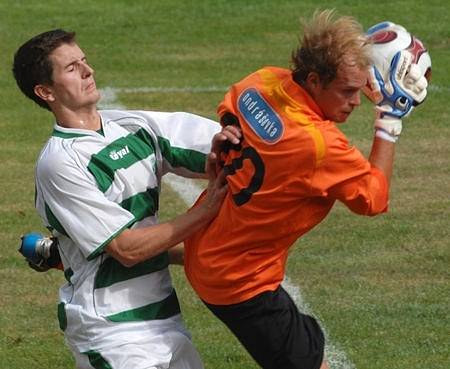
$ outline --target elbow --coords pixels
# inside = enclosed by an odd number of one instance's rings
[[[379,215],[384,213],[387,212],[387,207],[383,208],[385,209],[370,209],[365,213],[363,215],[369,216],[371,217]]]
[[[370,211],[368,214],[369,216],[373,216],[385,213],[388,211],[388,203],[386,200],[386,202],[370,209]]]
[[[123,255],[117,256],[111,255],[124,266],[128,268],[132,267],[139,263],[139,260],[128,255]]]
[[[119,262],[119,263],[128,268],[134,266],[140,262],[138,256],[131,252],[126,248],[121,245],[117,240],[112,240],[105,250],[108,254]]]
[[[364,201],[357,201],[346,204],[351,211],[359,215],[370,216],[375,216],[384,213],[388,211],[388,203],[387,199],[382,201],[377,201],[374,199],[370,200]]]
[[[387,212],[388,210],[388,205],[387,203],[383,205],[378,204],[374,206],[374,205],[368,207],[365,211],[360,213],[362,215],[373,217]]]

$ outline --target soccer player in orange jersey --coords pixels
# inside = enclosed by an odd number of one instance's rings
[[[289,247],[300,237],[323,220],[338,199],[354,212],[363,215],[376,215],[387,211],[389,187],[393,163],[395,142],[399,136],[391,134],[390,124],[401,125],[401,117],[377,116],[375,135],[370,155],[367,160],[338,128],[360,104],[360,92],[367,82],[367,71],[370,64],[370,44],[359,23],[350,17],[336,17],[333,11],[317,12],[305,28],[301,44],[292,56],[293,70],[271,67],[262,68],[231,87],[217,110],[222,124],[239,126],[242,131],[242,139],[239,145],[228,145],[222,154],[229,190],[218,216],[212,222],[185,241],[185,269],[192,286],[211,311],[229,327],[260,366],[275,369],[328,369],[324,354],[324,336],[315,319],[300,312],[282,286]],[[379,106],[377,111],[388,111],[387,106]]]

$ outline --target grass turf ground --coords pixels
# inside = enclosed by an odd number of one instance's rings
[[[77,31],[79,42],[97,73],[98,87],[225,87],[263,65],[289,66],[289,53],[296,46],[299,16],[310,16],[316,6],[315,1],[166,1],[57,1],[35,2],[1,0],[0,23],[0,131],[0,158],[2,167],[0,201],[0,369],[68,368],[74,365],[56,321],[57,288],[64,278],[57,272],[39,274],[30,270],[17,253],[18,237],[23,232],[43,229],[33,207],[33,173],[36,156],[52,129],[52,120],[48,114],[25,99],[16,88],[10,72],[12,56],[19,44],[35,34],[56,27]],[[397,1],[353,2],[341,1],[321,1],[321,8],[335,7],[340,13],[356,16],[365,27],[383,20],[390,20],[403,25],[421,38],[430,50],[433,62],[433,78],[427,101],[405,122],[405,131],[397,147],[390,213],[376,218],[357,217],[339,205],[325,221],[300,241],[292,250],[288,266],[290,280],[300,286],[307,301],[325,325],[334,343],[345,351],[357,368],[372,369],[434,368],[447,369],[450,363],[449,330],[450,285],[449,196],[449,144],[450,53],[449,8],[441,1]],[[203,307],[186,282],[181,269],[173,267],[173,273],[187,323],[208,369],[256,367],[232,336]],[[213,118],[222,92],[119,93],[119,102],[129,108],[190,111]],[[372,110],[365,102],[342,129],[366,154],[370,148],[372,133]],[[162,217],[167,219],[186,207],[166,187],[162,201]]]

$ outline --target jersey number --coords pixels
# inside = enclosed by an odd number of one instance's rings
[[[254,173],[250,180],[249,185],[245,188],[241,189],[238,193],[232,195],[234,201],[237,206],[241,206],[248,202],[251,198],[254,193],[258,191],[261,187],[264,179],[265,172],[265,168],[264,163],[261,158],[257,151],[252,147],[245,147],[241,152],[241,156],[238,157],[232,160],[230,164],[224,166],[224,171],[227,176],[235,174],[237,170],[242,169],[244,160],[249,159],[254,167]]]

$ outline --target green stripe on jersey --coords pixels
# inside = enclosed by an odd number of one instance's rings
[[[84,352],[83,354],[88,356],[89,363],[91,364],[93,368],[98,369],[113,369],[112,367],[107,361],[99,352],[95,351],[87,351],[89,352]]]
[[[146,158],[155,152],[154,143],[150,136],[144,129],[140,129],[136,133],[127,135],[126,137],[119,138],[101,150],[96,154],[92,155],[87,169],[92,173],[96,180],[100,190],[104,192],[110,187],[114,179],[115,172],[120,169],[125,169]]]
[[[47,204],[45,202],[45,211],[47,219],[47,220],[52,228],[56,230],[60,233],[70,238],[64,228],[53,213]]]
[[[64,270],[64,276],[67,281],[71,284],[71,280],[70,279],[73,275],[74,273],[72,269],[71,268],[67,268],[69,269]]]
[[[139,308],[133,309],[109,316],[105,317],[109,320],[115,322],[138,321],[151,320],[166,319],[171,317],[180,313],[180,308],[177,296],[175,290],[174,290],[168,297],[161,301],[144,306]]]
[[[72,133],[62,132],[55,129],[54,129],[51,136],[63,138],[65,139],[70,138],[74,138],[88,136],[87,134]]]
[[[88,261],[92,260],[97,257],[101,254],[103,253],[104,249],[115,237],[122,232],[127,228],[130,228],[136,221],[137,220],[133,219],[132,220],[119,229],[119,230],[112,235],[98,247],[90,254],[88,255],[87,259]]]
[[[163,157],[174,167],[181,167],[186,168],[193,172],[200,173],[205,173],[205,164],[206,156],[205,154],[195,150],[172,147],[167,139],[158,136],[158,143],[161,149]]]
[[[132,267],[126,267],[112,257],[107,258],[99,267],[96,276],[94,284],[94,289],[104,288],[120,282],[145,275],[167,268],[169,264],[169,259],[168,252],[164,252],[146,261],[139,263]]]
[[[67,318],[65,310],[65,303],[61,302],[60,304],[59,302],[57,309],[57,313],[59,324],[60,329],[63,331],[66,329],[67,325]]]
[[[123,201],[120,206],[125,209],[132,213],[136,220],[139,221],[147,217],[155,215],[158,209],[159,205],[159,192],[157,187],[152,189],[149,189],[145,192],[139,193]]]

